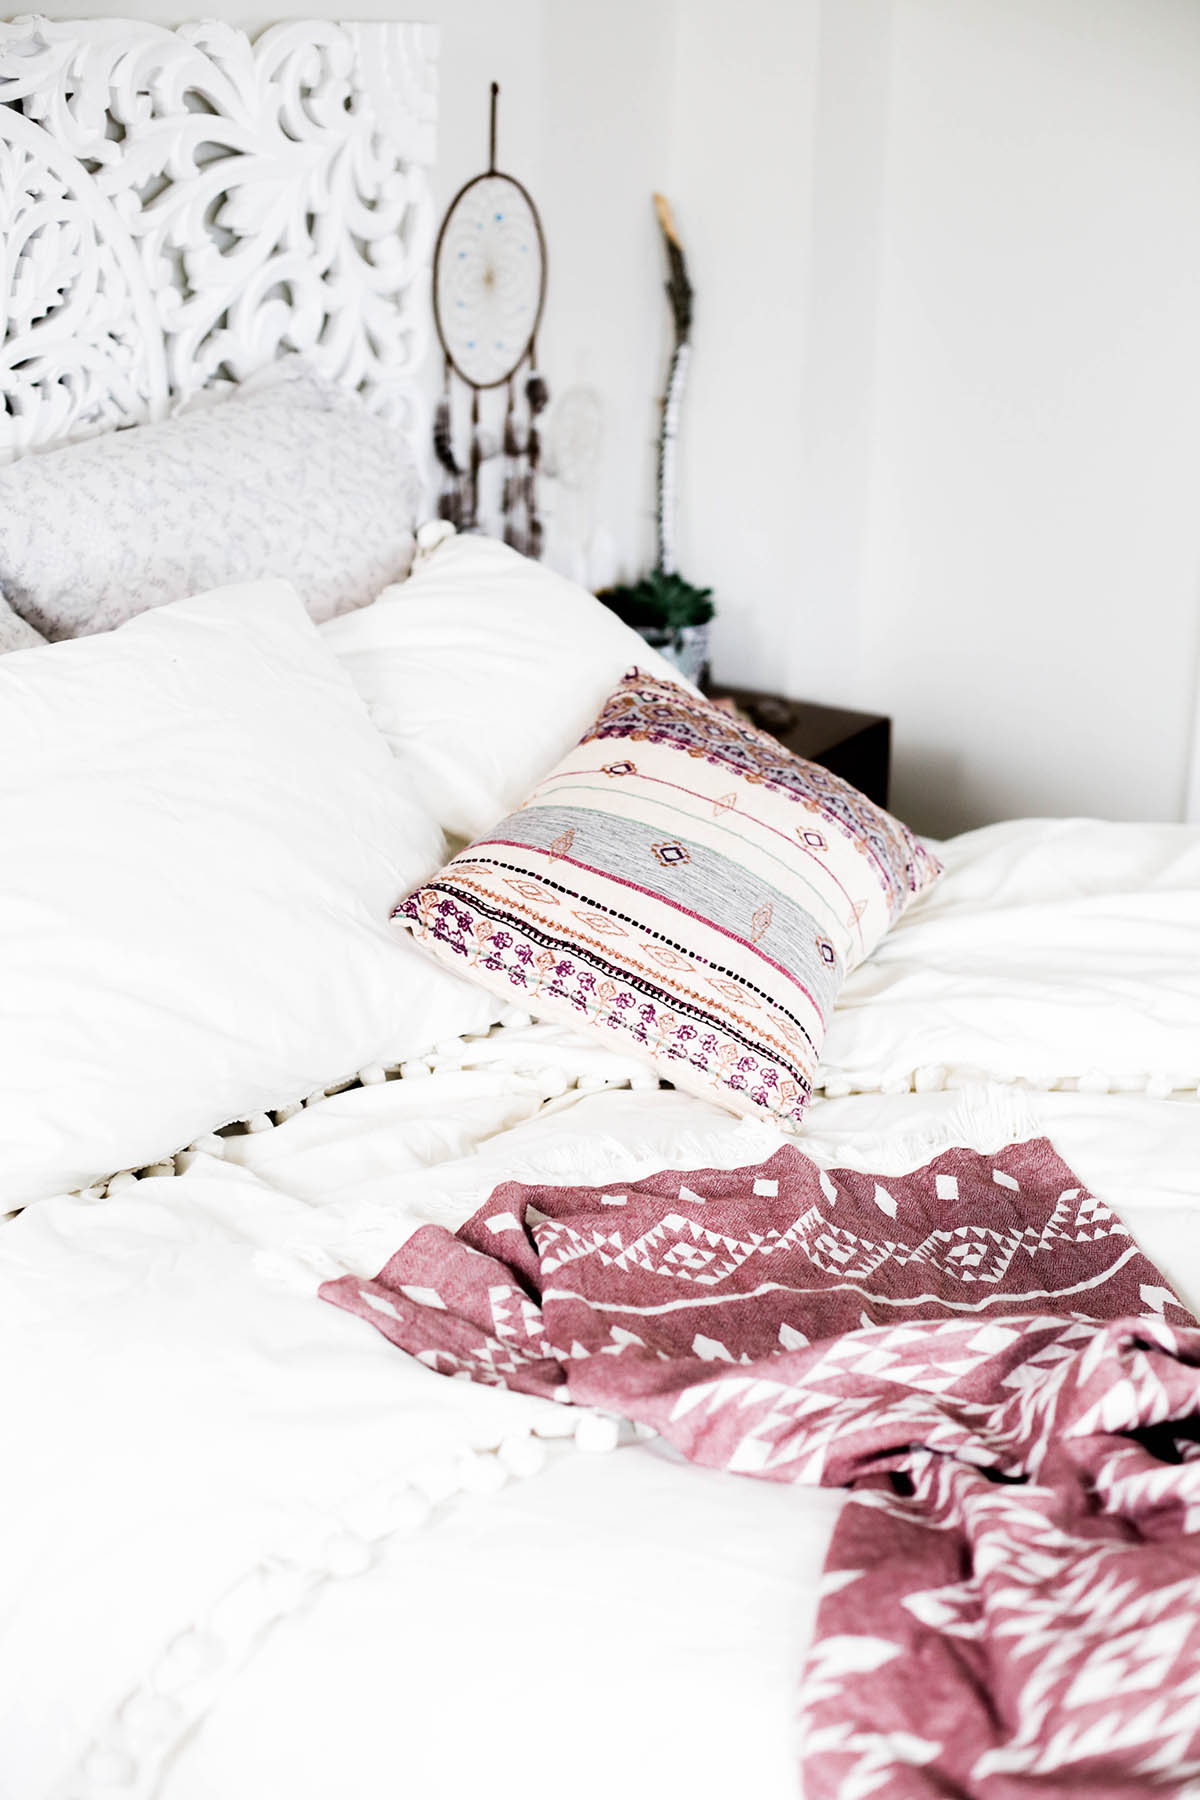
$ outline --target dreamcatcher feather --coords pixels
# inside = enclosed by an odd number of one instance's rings
[[[459,189],[444,218],[435,248],[433,305],[444,361],[444,390],[435,410],[432,444],[442,476],[438,513],[463,530],[477,527],[480,509],[480,477],[483,464],[497,450],[502,460],[501,503],[504,541],[532,557],[540,556],[544,532],[537,508],[537,476],[541,453],[538,420],[548,401],[548,388],[537,368],[537,333],[544,305],[546,278],[545,242],[538,211],[523,184],[496,168],[497,83],[491,83],[489,168]],[[464,384],[470,394],[470,440],[465,458],[456,450],[454,428],[454,380]],[[502,389],[506,397],[502,428],[495,448],[482,424],[483,396]]]

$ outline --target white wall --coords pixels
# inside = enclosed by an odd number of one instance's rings
[[[874,467],[862,602],[862,692],[900,712],[906,752],[894,798],[918,823],[965,824],[985,815],[1080,811],[1125,818],[1182,816],[1197,647],[1200,434],[1200,8],[1183,0],[899,0],[895,8],[877,355]]]
[[[420,10],[442,29],[439,203],[485,162],[488,81],[502,83],[500,161],[526,180],[544,211],[551,259],[542,359],[554,391],[582,381],[603,392],[607,432],[596,507],[613,531],[617,572],[635,575],[651,556],[652,447],[667,335],[662,260],[648,195],[663,186],[673,200],[696,283],[695,358],[685,417],[681,559],[685,574],[718,590],[717,665],[723,676],[892,713],[896,726],[896,807],[934,831],[1030,810],[1168,818],[1182,815],[1196,687],[1200,431],[1200,7],[1195,0],[744,0],[735,10],[720,0],[424,0]],[[216,0],[216,13],[250,26],[312,12],[311,0]],[[143,16],[178,22],[179,0],[138,0]],[[51,12],[112,11],[106,0],[51,0]],[[354,0],[357,16],[395,16],[394,0]]]
[[[738,9],[735,50],[725,8],[688,0],[680,7],[675,182],[694,257],[698,297],[697,374],[687,438],[684,556],[692,578],[717,581],[723,605],[722,666],[748,679],[890,711],[897,726],[896,806],[919,826],[942,830],[1022,812],[1181,817],[1197,656],[1197,472],[1200,467],[1200,12],[1192,0],[766,0]]]
[[[682,0],[677,13],[670,191],[695,290],[693,348],[682,430],[680,568],[689,579],[716,589],[715,659],[723,678],[784,687],[799,569],[795,546],[795,520],[803,498],[804,383],[810,314],[813,183],[813,127],[821,7],[817,0],[742,0],[735,13],[723,0]]]
[[[539,352],[553,394],[580,380],[602,391],[606,430],[595,506],[612,531],[616,574],[638,574],[652,553],[652,457],[663,311],[650,193],[661,184],[669,125],[669,75],[675,0],[422,0],[410,7],[395,0],[354,0],[343,6],[315,0],[207,0],[194,7],[178,0],[50,0],[37,9],[59,18],[126,14],[172,26],[194,16],[228,19],[255,31],[276,19],[303,17],[423,18],[440,28],[438,158],[434,184],[439,215],[463,181],[486,167],[489,83],[501,83],[499,163],[526,182],[541,210],[549,244],[550,283]],[[441,389],[440,355],[431,343],[426,379],[431,393]]]
[[[434,188],[441,211],[463,182],[486,165],[488,90],[493,77],[501,86],[498,163],[529,186],[541,213],[548,243],[549,282],[538,356],[554,399],[576,383],[598,391],[603,403],[603,447],[590,508],[612,538],[611,551],[593,570],[598,579],[634,577],[652,557],[653,451],[664,317],[659,250],[650,197],[666,164],[675,0],[423,0],[418,10],[441,30],[439,156]],[[543,483],[543,503],[552,527],[551,548],[563,565],[571,548],[553,535],[555,508],[564,505],[553,483]],[[440,388],[440,361],[435,351],[430,358],[429,385]]]
[[[600,390],[604,407],[604,451],[594,505],[614,541],[615,566],[595,569],[596,579],[635,578],[653,561],[653,460],[667,323],[663,254],[650,196],[664,182],[668,156],[675,0],[546,0],[544,37],[547,73],[541,183],[550,257],[545,363],[552,383],[560,392],[576,381]]]

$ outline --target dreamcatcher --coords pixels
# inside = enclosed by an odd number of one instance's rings
[[[498,450],[502,458],[501,505],[504,541],[533,558],[540,555],[544,535],[535,497],[540,448],[537,420],[547,404],[548,388],[537,368],[536,337],[544,303],[546,280],[546,245],[537,209],[523,184],[496,168],[497,83],[491,83],[488,169],[465,184],[451,203],[441,227],[434,253],[433,302],[436,325],[444,357],[444,390],[435,412],[434,449],[443,474],[438,513],[459,528],[474,528],[480,511],[480,467]],[[453,377],[470,392],[470,441],[467,456],[460,460],[454,441]],[[481,395],[501,389],[507,396],[499,445],[481,428]]]

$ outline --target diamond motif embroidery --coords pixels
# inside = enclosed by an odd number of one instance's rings
[[[651,846],[652,852],[662,866],[670,867],[690,863],[691,857],[685,846],[675,841],[655,843]]]

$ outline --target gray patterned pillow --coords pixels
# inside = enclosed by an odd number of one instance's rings
[[[314,619],[323,620],[371,601],[384,587],[408,574],[419,495],[418,477],[402,435],[370,412],[358,395],[331,386],[301,365],[280,365],[268,379],[237,391],[228,399],[181,412],[163,423],[130,428],[25,458],[0,470],[0,584],[16,612],[51,641],[104,631],[151,607],[232,583],[272,576],[290,579]]]
[[[45,643],[45,639],[13,610],[5,598],[0,593],[0,656],[21,649],[36,647]]]

